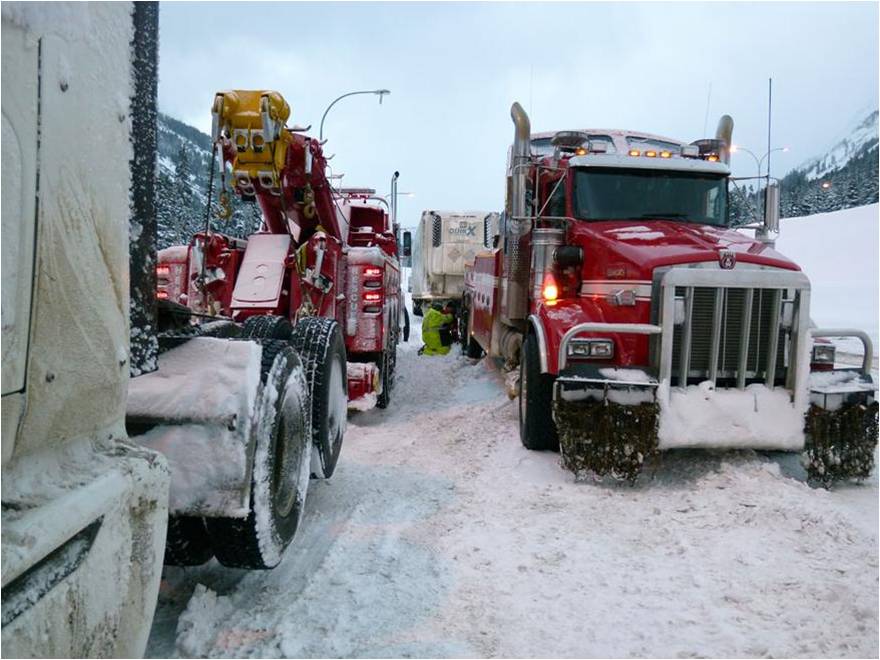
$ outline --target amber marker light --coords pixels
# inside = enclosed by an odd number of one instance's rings
[[[640,156],[641,152],[637,149],[630,149],[628,153],[629,156]]]
[[[657,152],[653,150],[649,150],[645,152],[645,156],[648,157],[652,157],[652,158],[657,156]]]
[[[671,152],[667,151],[661,151],[660,153],[660,157],[663,158],[670,158],[671,156]]]
[[[548,302],[552,302],[557,300],[559,293],[558,286],[553,275],[549,274],[545,277],[542,289],[542,295],[544,300]]]

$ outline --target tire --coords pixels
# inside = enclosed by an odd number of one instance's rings
[[[208,534],[204,520],[200,517],[186,516],[169,516],[165,548],[164,564],[175,566],[195,566],[204,564],[214,556],[211,540]]]
[[[308,389],[303,366],[295,351],[282,341],[262,340],[261,387],[251,431],[254,438],[254,457],[248,518],[206,518],[205,523],[215,555],[220,563],[228,567],[250,569],[270,569],[280,562],[283,552],[294,536],[303,514],[308,484],[312,445],[310,437],[311,424],[308,402]]]
[[[380,377],[381,381],[381,392],[378,396],[376,406],[381,409],[387,408],[391,399],[391,394],[394,384],[394,378],[396,366],[396,347],[385,351],[381,355]]]
[[[541,373],[538,342],[534,333],[529,333],[522,348],[520,364],[520,381],[519,410],[520,436],[523,446],[531,450],[558,450],[559,445],[556,425],[552,418],[553,386],[555,379],[552,375]]]
[[[404,323],[403,330],[403,339],[404,343],[409,342],[410,332],[411,328],[409,314],[407,309],[404,305],[403,308]]]
[[[270,315],[260,315],[247,318],[242,327],[241,336],[245,338],[268,339],[282,340],[286,341],[290,339],[292,331],[291,323],[285,317]]]
[[[468,308],[466,299],[462,299],[464,303],[456,316],[459,339],[462,348],[462,352],[466,351],[469,342],[468,323]]]
[[[299,321],[293,331],[291,342],[303,362],[310,393],[313,442],[317,451],[313,465],[313,475],[319,478],[329,478],[334,472],[341,449],[347,421],[347,378],[345,345],[341,330],[336,320],[318,317],[309,317]]]
[[[218,338],[236,338],[241,337],[242,330],[242,326],[232,321],[226,320],[219,320],[205,323],[199,326],[200,330],[200,336]]]
[[[471,335],[470,315],[471,315],[470,305],[468,300],[463,300],[461,313],[460,334],[460,340],[463,348],[462,349],[465,356],[471,359],[479,359],[483,357],[484,352],[481,346]]]

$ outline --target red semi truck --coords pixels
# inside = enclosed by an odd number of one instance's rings
[[[752,226],[754,238],[731,226],[728,200],[729,158],[733,121],[723,116],[715,138],[688,143],[635,131],[593,129],[532,134],[527,115],[516,102],[510,111],[516,131],[507,173],[507,199],[496,249],[480,252],[466,275],[467,351],[476,357],[482,349],[517,369],[521,441],[528,449],[560,448],[567,467],[634,479],[648,456],[673,447],[744,447],[805,452],[811,475],[826,482],[844,476],[865,477],[870,471],[877,439],[877,405],[870,373],[872,346],[865,332],[843,329],[821,330],[812,327],[809,314],[810,282],[797,265],[773,248],[778,226],[778,187],[769,185],[765,217]],[[813,337],[854,336],[864,341],[865,359],[861,369],[836,369],[834,347]]]

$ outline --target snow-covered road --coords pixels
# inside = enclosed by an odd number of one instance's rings
[[[166,568],[148,653],[153,656],[322,657],[349,656],[623,656],[878,656],[878,479],[828,492],[805,486],[795,456],[764,456],[751,452],[669,452],[660,467],[633,487],[606,482],[577,482],[559,467],[557,454],[528,452],[518,443],[516,406],[505,397],[502,376],[489,361],[471,363],[456,350],[445,358],[417,357],[418,325],[411,343],[402,348],[397,386],[390,409],[351,414],[340,466],[331,481],[310,483],[307,518],[279,568],[267,572],[234,571],[212,563],[191,569]]]

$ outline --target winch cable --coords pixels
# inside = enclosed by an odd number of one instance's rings
[[[203,243],[203,252],[201,260],[201,267],[200,280],[204,303],[206,310],[208,305],[208,297],[206,279],[206,260],[208,243],[210,231],[210,221],[214,179],[214,173],[216,162],[216,154],[218,145],[216,142],[212,148],[212,154],[209,172],[209,180],[205,218],[205,223]]]

